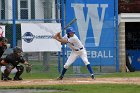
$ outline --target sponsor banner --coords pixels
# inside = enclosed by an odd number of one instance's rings
[[[22,23],[21,26],[22,47],[24,52],[37,52],[52,51],[61,51],[61,44],[59,42],[52,38],[52,34],[53,35],[56,33],[61,31],[61,24],[57,23]]]
[[[104,65],[104,62],[106,65],[115,64],[115,58],[114,54],[115,46],[115,36],[114,13],[115,15],[114,10],[115,5],[114,1],[116,0],[67,0],[66,5],[66,24],[72,20],[73,18],[77,18],[77,19],[76,23],[72,24],[72,28],[73,26],[76,31],[76,34],[80,39],[86,48],[89,53],[89,59],[93,65],[97,65],[100,64]],[[103,53],[104,55],[104,51],[106,53],[111,53],[111,57],[105,58],[107,57],[92,57],[92,53],[96,53],[93,51],[96,51],[99,56]],[[77,61],[80,62],[80,60]],[[101,50],[101,53],[100,52]]]
[[[0,37],[5,37],[5,25],[0,25]]]

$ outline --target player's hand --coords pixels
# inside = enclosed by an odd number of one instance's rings
[[[57,36],[55,35],[52,36],[53,39],[57,39]]]
[[[61,32],[58,32],[56,35],[59,37],[60,35],[61,37]]]
[[[53,36],[54,39],[61,38],[61,32],[59,32],[57,33]]]
[[[0,62],[0,66],[4,66],[8,64],[6,61],[2,60]]]

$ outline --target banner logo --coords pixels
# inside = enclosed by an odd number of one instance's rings
[[[25,42],[30,43],[34,40],[32,39],[52,39],[52,35],[34,35],[30,32],[26,32],[22,37],[22,38]]]
[[[25,42],[30,43],[33,41],[34,37],[34,35],[30,32],[26,32],[22,37],[22,38]]]

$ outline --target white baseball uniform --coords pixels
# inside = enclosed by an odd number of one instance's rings
[[[67,33],[63,38],[68,40],[68,45],[72,50],[72,51],[69,57],[68,58],[68,59],[65,64],[64,67],[65,68],[67,69],[76,59],[77,57],[81,57],[83,61],[85,64],[86,65],[90,64],[88,61],[87,57],[87,53],[82,43],[74,33],[74,36],[69,38],[67,37]]]
[[[13,69],[12,69],[10,73],[13,74],[17,73],[17,69],[15,68]],[[7,68],[4,66],[1,67],[1,72],[4,73],[4,70]]]

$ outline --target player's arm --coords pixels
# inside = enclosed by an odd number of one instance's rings
[[[3,66],[7,66],[5,65],[9,64],[9,62],[13,59],[9,56],[4,57],[6,58],[0,58],[0,64]]]
[[[66,39],[61,38],[61,39],[57,37],[55,38],[53,39],[55,39],[63,44],[68,43],[68,40]]]
[[[25,65],[30,65],[27,61],[26,62],[22,56],[20,58],[20,62]]]
[[[25,65],[26,72],[29,73],[30,73],[32,69],[32,65],[30,64],[26,61],[25,60],[23,64]]]
[[[55,35],[60,39],[62,39],[61,32],[59,32]]]
[[[22,64],[27,65],[28,65],[30,64],[26,61]]]
[[[52,37],[63,44],[64,43],[68,43],[68,40],[64,38],[62,38],[62,36],[61,37],[60,32],[58,33]]]
[[[0,62],[0,66],[4,66],[8,64],[3,58]]]

